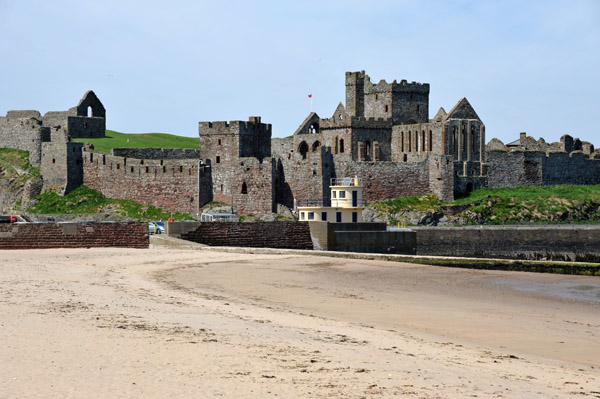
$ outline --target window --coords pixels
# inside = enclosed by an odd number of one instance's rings
[[[134,173],[134,167],[130,167],[130,172],[133,173]]]
[[[300,217],[301,220],[305,220],[305,212],[301,212]]]
[[[471,133],[471,152],[475,153],[475,130],[472,126]]]
[[[221,184],[220,186],[220,190],[222,193],[223,189],[223,184]]]
[[[340,212],[336,212],[336,221],[337,223],[341,223],[342,221],[342,213]]]
[[[323,221],[327,221],[327,212],[322,212],[321,215],[321,220]]]
[[[334,200],[336,197],[337,191],[333,191],[332,193]]]
[[[345,195],[347,193],[344,191],[339,191],[339,198],[341,199],[345,199]]]
[[[432,132],[430,129],[429,134],[429,142],[428,140],[429,148],[430,153],[432,150]]]
[[[338,147],[339,141],[337,135],[334,139],[334,154],[337,154],[338,152]]]
[[[87,109],[87,117],[92,117],[93,115],[93,111],[91,106],[88,106]]]
[[[422,141],[421,139],[422,143],[421,143],[422,145],[422,151],[425,151],[426,149],[425,136],[425,132],[423,129],[422,134]]]
[[[147,165],[145,169],[147,174],[148,172],[149,174],[149,168]]]
[[[420,112],[420,105],[417,105],[417,112]]]
[[[93,163],[93,153],[90,153],[90,163]]]
[[[308,144],[304,141],[302,141],[299,146],[298,149],[298,151],[301,155],[303,160],[307,158],[308,148]]]
[[[340,146],[339,151],[340,153],[344,153],[344,141],[345,140],[341,139],[339,141],[339,148]]]
[[[358,218],[357,217],[357,212],[352,212],[352,223],[357,223],[358,219],[357,221]]]
[[[247,186],[246,182],[243,182],[241,190],[241,194],[247,194],[248,192]]]
[[[217,164],[220,163],[221,159],[220,156],[216,156],[216,162]]]
[[[408,152],[411,152],[412,150],[412,138],[411,131],[409,131],[408,134]]]
[[[401,140],[400,138],[401,144],[401,152],[404,152],[404,133],[402,130],[401,135]]]
[[[371,159],[371,143],[368,141],[367,140],[365,144],[366,154],[366,158],[368,161],[370,157]]]
[[[315,141],[312,146],[312,152],[317,152],[321,146],[320,142],[319,141]]]
[[[314,220],[314,212],[308,212],[308,220]]]
[[[387,113],[388,111],[388,105],[385,105],[384,108],[384,112]]]
[[[218,145],[221,145],[222,143],[221,139],[218,139]]]

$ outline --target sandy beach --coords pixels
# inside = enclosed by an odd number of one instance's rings
[[[211,250],[56,249],[52,250],[0,251],[0,398],[190,398],[195,397],[256,398],[362,398],[385,397],[436,398],[539,398],[600,397],[600,277],[590,277],[456,269],[388,262],[297,255],[228,253]]]

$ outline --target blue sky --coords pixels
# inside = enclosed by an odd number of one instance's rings
[[[600,0],[495,1],[260,1],[66,1],[0,0],[0,115],[11,109],[64,110],[76,105],[86,90],[93,89],[107,108],[107,128],[129,133],[162,132],[196,137],[198,121],[245,120],[252,115],[260,115],[266,123],[272,123],[274,137],[290,136],[310,111],[309,94],[313,94],[313,109],[322,117],[330,117],[338,103],[344,100],[344,72],[365,70],[374,81],[400,79],[430,83],[430,117],[442,106],[448,111],[462,97],[467,97],[486,125],[486,141],[495,136],[506,142],[516,139],[520,131],[555,142],[565,133],[600,145]]]

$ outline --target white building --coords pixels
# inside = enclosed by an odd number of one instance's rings
[[[297,200],[297,206],[300,221],[325,221],[333,223],[358,223],[363,222],[362,211],[367,202],[363,198],[363,187],[358,178],[347,178],[331,179],[330,190],[330,199],[301,199]]]

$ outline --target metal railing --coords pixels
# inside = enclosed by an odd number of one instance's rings
[[[297,199],[296,201],[297,207],[332,207],[341,208],[360,207],[364,207],[368,205],[368,201],[364,199],[358,199],[353,201],[350,197],[347,199]]]
[[[357,178],[346,177],[342,178],[331,178],[330,182],[330,186],[359,186],[360,182],[361,181]]]

